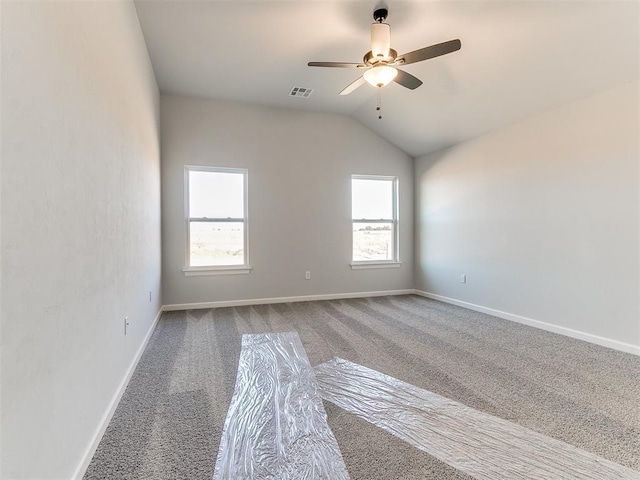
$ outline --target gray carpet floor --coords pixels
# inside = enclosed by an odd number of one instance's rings
[[[211,479],[226,412],[233,393],[242,333],[298,331],[312,366],[337,356],[353,361],[485,412],[519,424],[631,468],[640,470],[640,358],[638,357],[417,296],[400,296],[167,312],[161,318],[86,473],[84,479]],[[465,479],[470,477],[325,401],[329,424],[337,439],[351,479]]]

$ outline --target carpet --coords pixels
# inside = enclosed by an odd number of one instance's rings
[[[640,470],[640,357],[631,355],[418,296],[398,296],[166,312],[160,320],[85,475],[84,479],[211,479],[227,409],[233,393],[242,334],[297,331],[312,365],[323,363],[337,356],[371,368],[416,386],[570,444],[633,469]],[[325,401],[329,424],[339,445],[351,479],[466,479],[470,477],[361,419]]]

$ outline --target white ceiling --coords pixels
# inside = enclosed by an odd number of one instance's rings
[[[369,30],[376,1],[259,0],[249,1],[136,0],[136,7],[161,91],[280,107],[347,114],[416,157],[508,125],[517,120],[639,78],[639,4],[636,0],[484,1],[392,1],[387,2],[392,45],[400,54],[457,37],[463,42],[461,51],[403,68],[425,82],[413,92],[393,83],[382,90],[383,120],[378,120],[375,110],[376,90],[367,84],[346,97],[337,94],[362,72],[356,69],[307,68],[307,61],[334,61],[359,62],[369,47]],[[315,89],[308,99],[288,97],[292,85]]]

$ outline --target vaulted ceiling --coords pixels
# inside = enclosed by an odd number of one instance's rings
[[[528,116],[547,110],[639,78],[640,57],[639,36],[640,3],[633,1],[594,1],[572,0],[548,1],[419,1],[363,1],[265,0],[243,1],[136,0],[136,7],[161,92],[253,103],[276,107],[347,114],[412,155],[418,156],[503,127]],[[394,83],[382,89],[383,120],[379,120],[375,111],[377,90],[367,84],[346,97],[337,94],[363,72],[355,69],[308,68],[308,61],[334,61],[359,62],[369,48],[372,11],[378,6],[388,6],[392,48],[402,53],[459,37],[463,45],[459,52],[403,67],[425,83],[413,92]],[[293,85],[315,89],[310,98],[295,98],[288,95]]]

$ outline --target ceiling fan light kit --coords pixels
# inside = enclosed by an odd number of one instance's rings
[[[426,47],[400,55],[390,45],[390,26],[384,22],[388,14],[388,9],[376,9],[373,15],[375,21],[371,26],[371,50],[364,55],[362,63],[330,62],[309,62],[308,66],[316,67],[353,68],[367,69],[362,76],[354,81],[341,91],[339,95],[347,95],[366,82],[379,89],[394,81],[400,85],[411,90],[418,88],[423,83],[417,77],[394,67],[423,61],[460,50],[461,42],[457,39]],[[379,104],[377,110],[381,110]]]
[[[395,68],[384,64],[382,65],[378,65],[364,72],[364,79],[370,84],[375,87],[379,87],[380,88],[385,86],[393,80],[397,75],[399,71]]]

